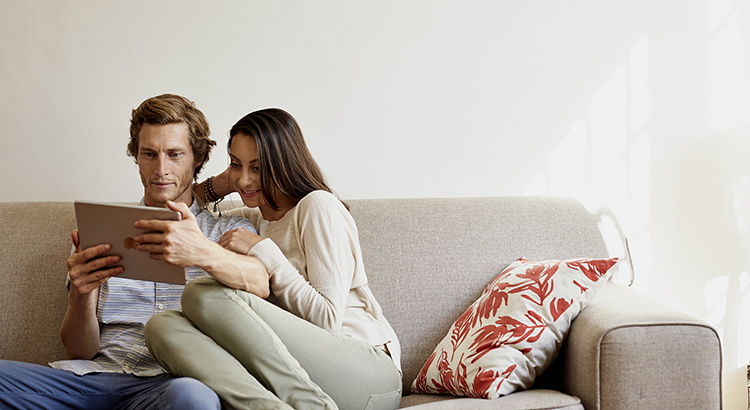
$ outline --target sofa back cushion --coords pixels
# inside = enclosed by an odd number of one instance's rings
[[[481,293],[484,288],[503,268],[523,256],[531,260],[565,259],[609,256],[599,228],[601,217],[590,212],[573,199],[542,197],[492,197],[486,198],[346,200],[357,223],[370,285],[401,342],[405,393],[434,348],[454,322]],[[68,302],[64,284],[67,268],[65,262],[71,250],[70,231],[76,228],[72,202],[0,203],[0,225],[6,235],[0,235],[0,251],[2,255],[0,298],[4,303],[0,317],[0,359],[17,360],[43,364],[65,358],[58,331]]]
[[[0,299],[2,306],[0,316],[0,359],[24,361],[41,364],[65,358],[64,350],[58,333],[67,305],[67,294],[65,287],[67,271],[66,260],[73,248],[69,233],[76,228],[72,202],[30,202],[26,203],[0,203],[0,226],[3,233],[0,237],[0,278],[2,282],[0,289]]]
[[[408,393],[411,384],[434,349],[453,323],[481,293],[486,285],[509,264],[522,257],[532,260],[587,258],[603,258],[609,255],[600,229],[601,217],[591,213],[579,202],[568,198],[546,197],[491,197],[486,198],[412,199],[375,199],[346,201],[357,224],[370,286],[401,341],[404,394]]]

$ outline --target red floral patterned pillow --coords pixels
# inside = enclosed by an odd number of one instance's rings
[[[510,265],[488,284],[483,293],[452,326],[446,336],[437,346],[411,387],[412,393],[445,394],[491,399],[530,387],[537,375],[547,369],[557,355],[572,321],[614,271],[617,259],[580,259],[561,261],[530,262],[523,257]]]

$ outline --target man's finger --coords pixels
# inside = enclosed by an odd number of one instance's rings
[[[134,227],[138,229],[142,229],[162,232],[166,230],[166,228],[171,221],[160,220],[156,219],[149,219],[145,220],[139,220],[134,223]]]
[[[75,251],[75,252],[79,252],[81,251],[80,246],[79,234],[78,230],[73,230],[71,233],[71,237]]]
[[[139,235],[134,238],[135,244],[141,244],[152,243],[154,244],[163,242],[163,233],[145,233]]]
[[[101,244],[91,247],[87,248],[80,252],[80,257],[84,260],[89,260],[110,250],[111,246],[108,244]]]
[[[141,252],[155,253],[155,252],[159,253],[163,252],[163,249],[165,247],[159,244],[140,243],[142,244],[138,244],[136,249]]]
[[[195,217],[194,216],[187,205],[183,202],[179,202],[167,201],[166,203],[168,208],[174,211],[181,213],[182,220],[190,219]]]

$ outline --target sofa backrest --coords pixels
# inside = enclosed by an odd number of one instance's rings
[[[375,199],[347,201],[357,224],[370,286],[401,341],[405,393],[436,345],[444,336],[453,322],[480,294],[486,284],[511,262],[524,256],[531,260],[562,259],[585,257],[605,257],[609,254],[600,230],[603,220],[599,212],[589,210],[575,200],[550,197],[493,197],[487,198],[419,199]],[[71,250],[70,231],[76,228],[73,206],[71,202],[30,202],[26,203],[0,203],[0,282],[0,300],[2,304],[0,319],[0,359],[17,360],[43,364],[66,357],[59,338],[59,328],[68,302],[64,284],[67,271],[66,260]]]
[[[565,259],[587,257],[607,257],[609,253],[600,229],[602,218],[597,212],[590,212],[580,202],[567,198],[545,197],[493,197],[489,198],[416,199],[379,199],[346,201],[357,224],[370,286],[401,341],[404,394],[408,394],[410,385],[437,344],[445,336],[453,322],[478,298],[486,285],[510,263],[522,257],[532,260]]]
[[[0,310],[0,359],[15,360],[41,364],[65,358],[64,350],[58,334],[67,304],[67,293],[64,288],[67,271],[66,260],[72,249],[70,233],[76,226],[72,202],[30,202],[26,203],[0,203],[0,284]]]

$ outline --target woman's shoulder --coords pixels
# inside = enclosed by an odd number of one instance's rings
[[[340,201],[335,195],[330,192],[322,190],[316,190],[309,193],[300,200],[300,203],[305,202],[321,203],[325,204],[329,203],[338,202],[340,203]]]
[[[333,232],[346,233],[346,232],[353,233],[356,238],[356,224],[352,216],[345,205],[336,195],[329,192],[320,190],[311,192],[301,199],[297,205],[294,217],[298,226],[310,228],[315,227],[313,231],[317,230],[325,232],[329,235]]]
[[[333,212],[337,213],[343,211],[348,213],[347,209],[338,197],[330,192],[321,190],[317,190],[309,193],[299,201],[298,206],[299,213],[329,213]]]

